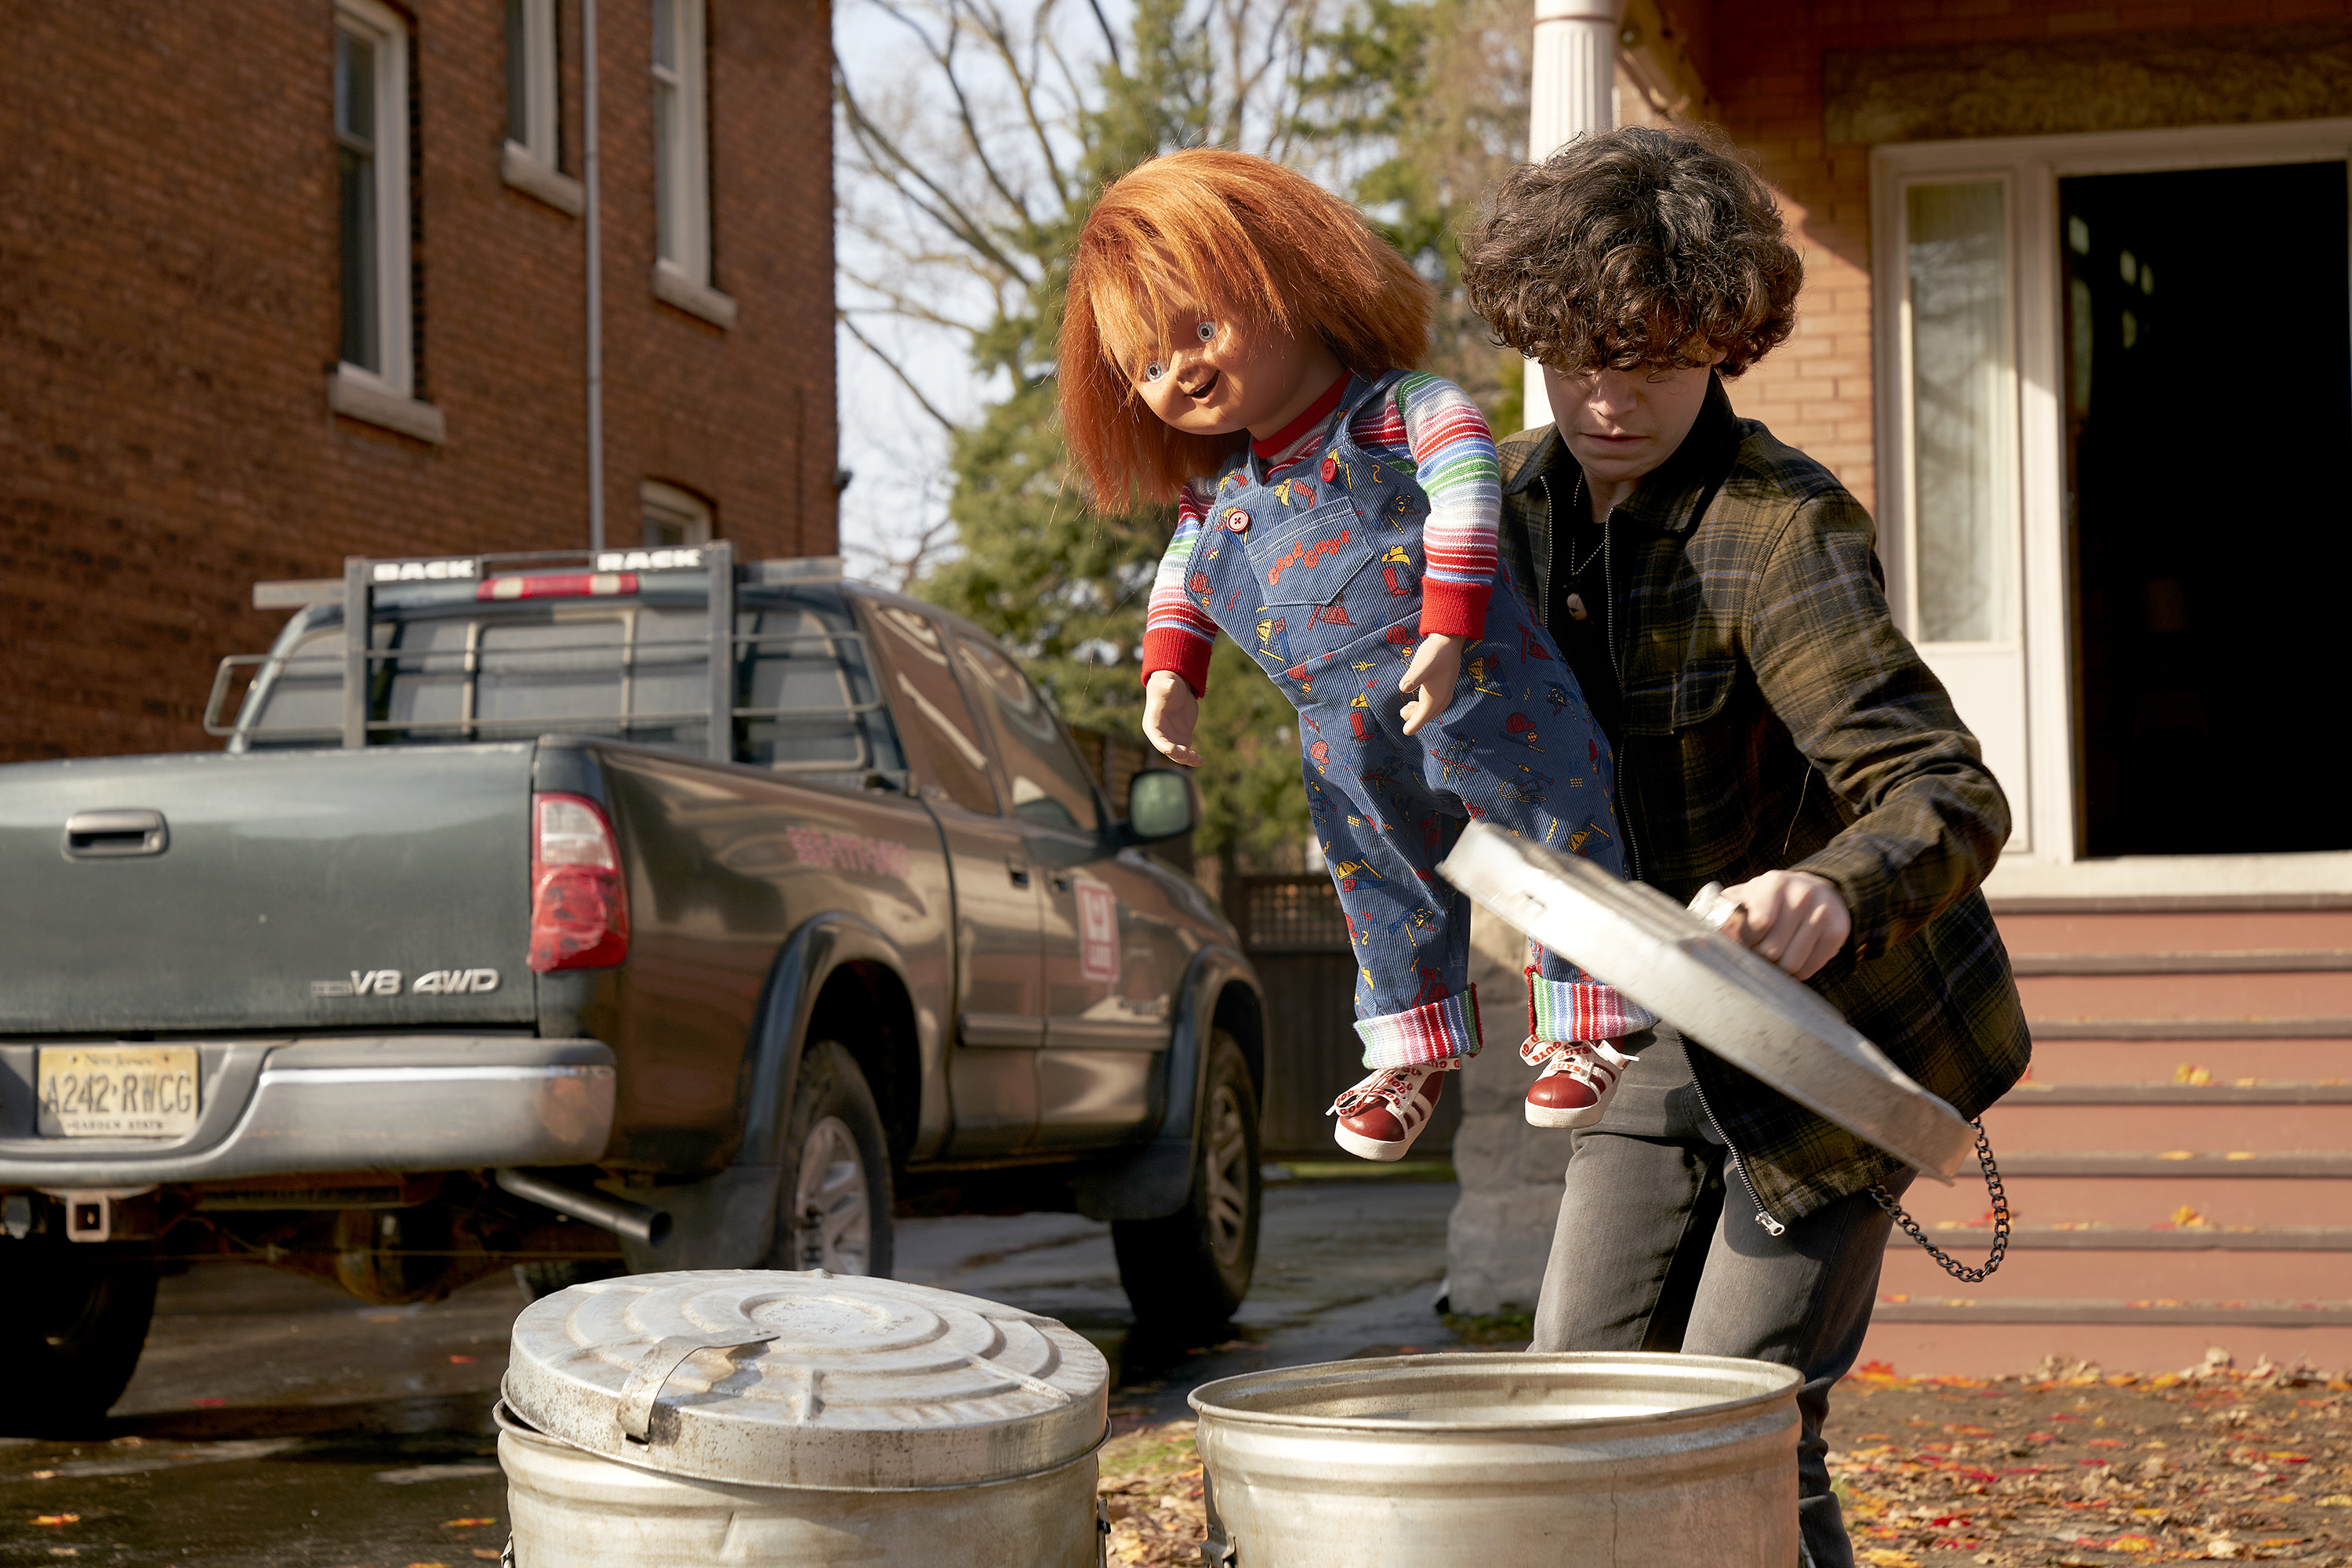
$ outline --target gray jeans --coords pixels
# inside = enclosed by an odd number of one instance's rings
[[[1697,1100],[1680,1038],[1663,1026],[1644,1048],[1601,1125],[1576,1133],[1558,1226],[1537,1311],[1533,1350],[1682,1352],[1752,1358],[1798,1368],[1806,1380],[1800,1392],[1799,1511],[1805,1562],[1813,1568],[1853,1568],[1854,1557],[1827,1473],[1822,1429],[1832,1384],[1852,1367],[1867,1329],[1891,1222],[1865,1192],[1837,1201],[1771,1234],[1754,1218],[1757,1205]]]

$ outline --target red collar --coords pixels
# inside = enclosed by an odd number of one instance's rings
[[[1328,417],[1339,404],[1350,377],[1349,373],[1343,371],[1312,405],[1275,435],[1263,440],[1254,439],[1250,445],[1259,459],[1269,459],[1280,454],[1307,431]]]

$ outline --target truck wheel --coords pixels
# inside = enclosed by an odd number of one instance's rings
[[[129,1384],[140,1359],[153,1311],[157,1275],[145,1262],[71,1256],[78,1248],[62,1242],[0,1240],[0,1365],[8,1368],[9,1398],[0,1402],[0,1431],[14,1436],[67,1436],[87,1430],[100,1421]]]
[[[887,1142],[873,1096],[853,1056],[836,1042],[817,1040],[808,1047],[802,1062],[782,1146],[782,1185],[779,1194],[775,1242],[765,1267],[793,1270],[821,1268],[841,1275],[888,1278],[892,1265],[892,1184]]]
[[[623,1276],[627,1270],[620,1260],[593,1260],[545,1259],[514,1265],[514,1278],[534,1301],[581,1283]]]
[[[1258,1105],[1245,1061],[1234,1039],[1223,1030],[1213,1032],[1202,1104],[1203,1126],[1196,1152],[1191,1194],[1184,1207],[1160,1219],[1113,1222],[1112,1236],[1123,1286],[1140,1324],[1170,1331],[1211,1329],[1228,1321],[1247,1295],[1258,1243],[1262,1201]]]

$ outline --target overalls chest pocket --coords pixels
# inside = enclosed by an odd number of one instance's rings
[[[1351,501],[1343,498],[1322,505],[1261,538],[1252,535],[1248,546],[1252,572],[1263,588],[1266,606],[1336,605],[1371,562],[1375,553],[1372,537]]]

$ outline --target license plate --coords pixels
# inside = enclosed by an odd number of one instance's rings
[[[39,1051],[37,1068],[38,1133],[47,1137],[185,1137],[196,1130],[198,1052],[194,1046],[123,1046],[82,1047],[44,1047]]]

